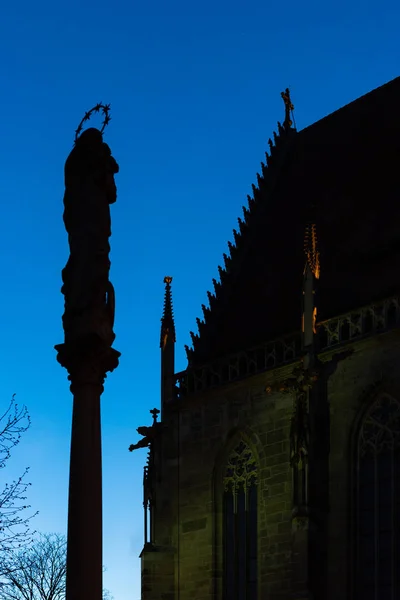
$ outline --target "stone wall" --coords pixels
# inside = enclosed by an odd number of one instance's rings
[[[157,486],[156,543],[174,564],[174,576],[166,566],[168,574],[164,588],[147,580],[147,591],[142,600],[222,600],[221,510],[223,469],[230,449],[241,435],[251,448],[258,460],[259,546],[259,600],[284,600],[301,596],[305,581],[307,533],[294,533],[291,517],[292,501],[292,474],[289,462],[289,430],[293,404],[292,396],[278,393],[267,395],[264,389],[275,381],[289,377],[292,366],[252,377],[240,382],[189,397],[165,415],[166,429],[163,434],[163,459],[161,480]],[[383,376],[385,391],[398,396],[400,392],[397,361],[400,354],[400,332],[394,331],[354,344],[353,354],[339,363],[336,370],[330,377],[327,388],[330,411],[330,431],[324,432],[330,437],[327,578],[328,600],[351,597],[349,566],[351,562],[350,535],[350,442],[356,418],[362,405],[371,399],[371,386]]]
[[[371,338],[354,346],[354,354],[340,364],[328,383],[330,406],[331,438],[330,449],[330,499],[328,561],[328,600],[339,598],[353,598],[351,574],[352,554],[351,516],[352,502],[352,471],[354,464],[352,458],[357,430],[356,426],[363,409],[375,399],[379,393],[386,392],[397,398],[400,398],[400,373],[399,369],[400,349],[400,332],[396,330],[392,332]]]

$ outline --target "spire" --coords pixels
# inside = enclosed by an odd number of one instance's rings
[[[175,329],[173,313],[172,300],[172,294],[171,289],[172,277],[166,276],[164,279],[165,289],[164,304],[163,315],[161,321],[161,332],[160,345],[161,349],[165,349],[167,342],[171,339],[174,344],[176,340],[175,335]]]
[[[173,313],[171,288],[172,278],[171,276],[164,277],[165,291],[163,315],[161,321],[161,334],[160,338],[161,358],[161,410],[162,412],[161,418],[162,420],[165,408],[168,404],[172,403],[175,397],[175,381],[174,377],[175,369],[175,327]]]
[[[316,331],[317,308],[316,293],[316,289],[317,281],[320,276],[320,262],[319,258],[320,254],[318,248],[316,226],[313,216],[305,228],[304,247],[306,258],[303,281],[303,309],[302,324],[303,348],[308,350],[308,360],[312,362],[314,353],[314,343]]]
[[[289,88],[286,88],[285,92],[281,92],[281,96],[284,102],[285,108],[285,117],[283,125],[283,129],[286,130],[291,129],[293,124],[294,119],[293,110],[294,112],[294,107],[291,101],[290,92]],[[293,117],[293,122],[291,118],[291,117]]]
[[[316,226],[315,222],[310,222],[306,227],[305,231],[304,246],[304,250],[306,255],[306,259],[310,269],[316,280],[318,280],[320,275],[320,262],[319,258],[320,254],[318,249],[317,238]]]

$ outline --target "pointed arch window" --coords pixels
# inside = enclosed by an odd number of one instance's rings
[[[374,403],[364,419],[358,437],[356,472],[356,572],[355,580],[358,600],[397,600],[400,596],[400,403],[391,397],[383,396]]]
[[[224,522],[223,526],[224,576],[224,600],[257,600],[257,464],[252,452],[247,444],[242,439],[231,452],[228,458],[224,479],[224,499],[223,510]]]

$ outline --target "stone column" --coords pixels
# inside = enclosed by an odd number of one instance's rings
[[[76,138],[76,143],[65,164],[64,222],[68,235],[70,254],[67,264],[62,273],[65,308],[63,317],[64,343],[56,346],[58,362],[68,371],[73,397],[73,410],[71,444],[68,517],[66,600],[102,600],[102,470],[100,401],[106,374],[117,367],[120,353],[111,347],[115,337],[113,330],[115,305],[114,290],[109,280],[109,238],[111,234],[110,204],[116,201],[115,175],[119,167],[111,155],[111,150],[103,141],[102,132],[96,129],[88,129]],[[103,111],[106,125],[109,120],[109,106],[98,105],[84,116],[86,121],[93,111]]]
[[[65,344],[57,346],[58,354],[57,360],[68,370],[73,398],[73,409],[71,443],[69,489],[66,600],[102,600],[102,472],[100,400],[107,371],[111,371],[118,366],[119,353],[110,347],[103,355],[99,352],[85,355],[77,353],[76,349]]]

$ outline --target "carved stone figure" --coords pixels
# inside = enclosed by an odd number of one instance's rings
[[[108,145],[104,143],[101,131],[90,127],[81,134],[66,161],[65,168],[64,223],[67,231],[70,250],[70,257],[62,273],[63,286],[61,290],[65,297],[65,309],[63,320],[66,339],[73,340],[96,336],[111,345],[115,337],[113,333],[114,309],[115,303],[113,287],[109,280],[110,263],[109,259],[111,227],[110,205],[116,201],[116,190],[114,174],[120,171]]]
[[[137,432],[143,437],[139,442],[135,444],[131,444],[128,448],[130,452],[140,448],[146,447],[150,447],[152,450],[152,445],[155,439],[161,425],[161,423],[154,421],[153,425],[149,427],[145,426],[139,427],[137,428]]]

